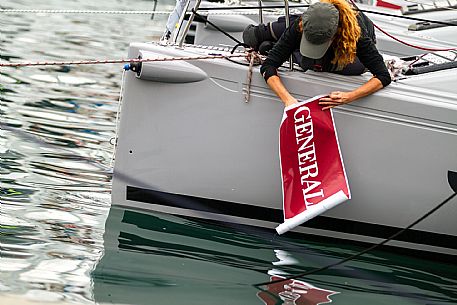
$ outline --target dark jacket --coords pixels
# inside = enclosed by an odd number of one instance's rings
[[[379,79],[384,87],[390,84],[391,78],[389,73],[380,54],[375,45],[375,41],[374,30],[371,22],[364,14],[360,13],[357,17],[358,22],[361,29],[361,35],[357,43],[357,48],[356,53],[357,57],[360,61],[375,77]],[[273,48],[269,51],[267,59],[263,63],[260,70],[266,81],[273,75],[277,75],[277,70],[290,56],[293,52],[299,49],[302,34],[299,30],[299,24],[300,18],[297,18],[284,32]],[[308,58],[302,56],[300,64],[305,70],[310,66],[310,61],[318,63],[320,71],[339,73],[337,67],[331,63],[334,57],[334,51],[331,46],[324,56],[320,60],[315,60]]]

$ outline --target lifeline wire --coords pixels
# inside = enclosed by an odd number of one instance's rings
[[[273,281],[265,282],[253,285],[257,287],[260,286],[278,283],[285,281],[302,277],[326,270],[332,267],[339,265],[356,258],[390,241],[396,237],[417,224],[439,209],[457,195],[455,191],[454,193],[432,209],[415,221],[406,227],[398,231],[386,239],[379,243],[374,245],[346,258],[331,264],[302,273],[286,277],[286,278]]]
[[[28,9],[30,10],[24,9],[0,9],[0,13],[9,14],[25,14],[29,13],[40,14],[133,14],[131,15],[146,14],[148,15],[153,14],[162,14],[164,15],[172,13],[172,11],[137,11],[133,10],[125,11],[120,11],[98,10],[48,10]]]
[[[161,15],[168,15],[172,13],[172,11],[158,11],[154,10],[148,11],[134,11],[136,10],[127,11],[89,10],[46,10],[32,9],[28,10],[24,9],[0,9],[0,14],[51,14],[106,14],[113,15],[117,14],[126,15],[152,15],[156,14]],[[206,12],[201,14],[206,15],[258,15],[258,12],[241,12],[237,13],[233,12],[223,12],[223,7],[218,9],[222,11],[216,12],[208,13]],[[264,12],[263,15],[269,15],[274,16],[284,14],[281,12]],[[189,15],[190,11],[185,14]]]
[[[44,10],[32,9],[28,10],[24,9],[0,9],[0,13],[9,14],[25,14],[29,13],[40,14],[116,14],[135,15],[144,14],[149,15],[151,14],[168,15],[172,13],[172,11],[157,11],[153,10],[147,11],[133,10],[119,11],[99,10],[101,11],[93,10]],[[284,8],[284,6],[271,6],[233,7],[221,8],[217,7],[199,8],[200,14],[208,16],[211,15],[258,15],[258,12],[233,12],[230,10],[257,10],[261,8],[264,9],[279,9]],[[361,9],[357,8],[357,10],[365,13],[374,14],[409,20],[433,23],[448,26],[457,26],[457,23],[451,22],[424,19],[420,18],[374,11]],[[263,15],[283,15],[283,12],[264,12]],[[308,5],[297,5],[291,6],[288,8],[305,8],[310,6]],[[230,12],[222,12],[226,10]],[[190,14],[190,12],[186,12],[186,14]],[[454,10],[456,9],[448,8]]]

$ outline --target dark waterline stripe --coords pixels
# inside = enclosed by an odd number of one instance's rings
[[[280,210],[213,199],[203,198],[185,195],[174,194],[136,187],[127,186],[126,199],[129,200],[191,210],[199,211],[260,220],[279,223],[283,222],[282,210]],[[397,232],[400,228],[389,226],[335,218],[324,216],[319,216],[300,226],[311,228],[372,237],[383,238],[387,238]],[[450,249],[457,249],[457,237],[449,235],[422,231],[410,229],[396,238],[395,240],[413,243],[447,248]],[[252,215],[252,217],[246,217],[246,215]]]

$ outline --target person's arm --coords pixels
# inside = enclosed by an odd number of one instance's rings
[[[278,75],[277,70],[290,56],[294,50],[298,48],[300,42],[301,34],[298,30],[299,17],[288,29],[287,28],[279,40],[270,51],[267,58],[262,65],[260,71],[266,82],[272,90],[281,100],[286,106],[297,102],[296,98],[293,98],[283,84]]]
[[[385,65],[383,58],[377,49],[373,41],[369,38],[367,34],[363,33],[357,44],[357,56],[363,65],[373,74],[373,78],[355,90],[348,92],[342,92],[338,91],[330,93],[328,97],[322,98],[320,100],[320,105],[324,106],[323,110],[325,110],[340,105],[346,104],[371,94],[389,85],[391,81],[390,75]]]
[[[328,97],[321,98],[319,102],[320,106],[324,106],[322,110],[326,110],[337,106],[349,103],[358,99],[369,95],[383,88],[383,85],[379,79],[374,77],[367,82],[358,88],[354,90],[349,92],[345,92],[337,91],[330,93]]]
[[[274,93],[279,97],[286,107],[293,104],[298,102],[288,91],[283,84],[279,76],[278,75],[274,75],[270,77],[269,77],[267,81],[267,83]]]

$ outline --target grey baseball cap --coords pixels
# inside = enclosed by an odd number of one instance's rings
[[[331,44],[334,36],[337,31],[339,18],[339,13],[336,7],[329,3],[318,2],[313,4],[312,4],[302,16],[303,30],[300,46],[300,53],[304,56],[314,59],[318,59],[324,56]]]

